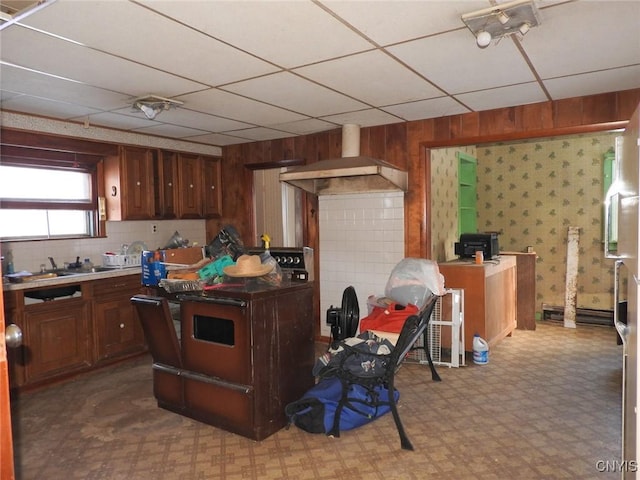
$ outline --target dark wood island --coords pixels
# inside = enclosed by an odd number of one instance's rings
[[[257,286],[247,287],[229,286],[205,293],[184,293],[171,298],[180,304],[181,335],[179,341],[172,322],[158,305],[147,308],[138,304],[138,311],[153,358],[154,394],[160,407],[256,440],[261,440],[283,428],[288,423],[283,410],[287,404],[300,398],[314,383],[312,368],[315,361],[313,313],[313,283],[307,282],[278,287]],[[145,296],[152,303],[163,296]]]

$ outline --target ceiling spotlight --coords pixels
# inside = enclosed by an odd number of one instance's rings
[[[531,28],[529,24],[528,23],[525,23],[521,24],[518,30],[519,30],[520,34],[524,36],[530,29]]]
[[[498,11],[497,16],[498,21],[503,25],[505,25],[510,19],[510,17],[502,11]]]
[[[481,48],[485,48],[491,43],[492,37],[490,33],[486,31],[481,31],[477,33],[476,39],[477,45]]]
[[[132,106],[134,110],[142,111],[147,118],[151,120],[155,119],[157,115],[163,111],[183,105],[183,102],[153,95],[147,95],[147,96],[134,99]]]

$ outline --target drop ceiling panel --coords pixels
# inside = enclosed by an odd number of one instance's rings
[[[491,3],[487,0],[455,1],[448,0],[424,1],[370,1],[350,2],[342,0],[322,0],[321,2],[345,20],[381,46],[431,35],[465,27],[460,20],[461,15],[468,12],[490,7]]]
[[[640,64],[640,1],[614,1],[604,2],[582,1],[556,6],[552,9],[541,11],[542,25],[528,33],[523,42],[523,46],[534,67],[543,79],[593,71],[609,68],[636,64]]]
[[[297,135],[305,135],[328,130],[339,127],[336,124],[318,119],[310,119],[301,121],[272,125],[275,129],[284,131]]]
[[[126,106],[128,102],[128,97],[122,94],[59,78],[33,71],[2,64],[0,71],[2,82],[2,88],[8,90],[54,100],[83,105],[103,110],[109,110]]]
[[[257,128],[245,129],[237,131],[226,132],[230,135],[240,135],[253,141],[260,141],[276,139],[289,137],[290,133],[262,127],[255,127]]]
[[[597,93],[604,93],[611,89],[619,91],[635,88],[640,77],[640,65],[637,65],[618,69],[600,71],[596,72],[557,78],[544,81],[544,84],[553,99],[565,98],[577,95],[589,95]]]
[[[156,123],[151,126],[136,129],[137,132],[142,133],[173,138],[182,138],[192,136],[201,135],[207,133],[201,130],[192,129],[165,123]]]
[[[171,2],[143,1],[144,4],[205,32],[218,39],[232,44],[245,51],[283,67],[289,68],[370,49],[372,45],[315,4],[309,1],[225,2],[224,8],[219,8],[219,2],[191,2],[187,9],[182,2]]]
[[[121,1],[98,1],[84,2],[59,0],[52,8],[45,8],[26,19],[25,24],[81,43],[89,47],[108,52],[130,60],[168,72],[172,72],[208,85],[218,85],[244,78],[276,71],[276,67],[230,46],[133,3]],[[96,24],[110,25],[109,29],[94,28]],[[219,68],[222,63],[226,68]]]
[[[400,118],[378,109],[368,109],[366,110],[326,116],[323,119],[338,125],[351,124],[357,124],[366,127],[396,123],[402,120]]]
[[[311,116],[320,116],[339,111],[349,111],[362,109],[368,106],[329,89],[287,72],[282,72],[233,84],[222,88],[224,89],[251,98],[258,99],[263,102],[281,106]]]
[[[373,51],[296,69],[295,72],[312,80],[347,94],[373,106],[387,105],[441,96],[442,92],[435,88],[424,79],[404,67],[398,62],[389,56],[379,51]]]
[[[450,97],[440,97],[438,98],[384,107],[384,110],[393,114],[406,121],[410,121],[431,118],[468,113],[470,110]]]
[[[534,81],[529,83],[502,87],[489,90],[473,92],[457,95],[456,98],[473,110],[477,111],[505,107],[541,102],[545,101],[546,97],[539,85]]]
[[[22,27],[17,26],[2,30],[1,35],[3,60],[18,65],[81,82],[97,87],[130,94],[136,96],[147,94],[149,89],[153,88],[155,93],[169,97],[182,92],[202,89],[203,85],[197,83],[100,52],[94,51],[73,43],[56,38]]]
[[[498,44],[485,49],[478,48],[470,31],[464,29],[387,48],[389,51],[413,67],[449,94],[499,87],[512,84],[534,81],[535,77],[510,38],[502,39]]]
[[[215,113],[216,115],[247,123],[266,125],[271,125],[305,119],[309,117],[268,105],[230,93],[214,89],[204,91],[182,96],[178,98],[191,108],[198,111]]]
[[[97,110],[68,103],[55,101],[27,95],[20,95],[4,100],[2,104],[3,109],[19,111],[24,113],[67,120],[77,117],[84,117],[100,111]]]

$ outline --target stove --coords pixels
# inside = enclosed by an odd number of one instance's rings
[[[314,281],[314,250],[309,247],[276,247],[270,246],[270,252],[273,258],[277,261],[283,272],[283,276],[290,276],[292,282],[307,282]],[[266,249],[259,247],[247,248],[247,253],[254,255],[260,255]]]

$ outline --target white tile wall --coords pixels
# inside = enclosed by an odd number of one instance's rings
[[[165,246],[175,231],[179,232],[182,237],[189,240],[192,245],[196,243],[203,246],[208,243],[205,238],[206,234],[205,220],[180,220],[172,221],[139,221],[107,222],[106,226],[107,238],[62,240],[53,240],[22,242],[6,242],[2,244],[2,254],[6,255],[7,251],[12,250],[15,271],[25,270],[30,271],[38,271],[41,264],[46,264],[49,268],[48,256],[53,257],[60,268],[64,262],[74,262],[79,255],[81,261],[88,257],[96,265],[102,265],[102,254],[108,251],[118,252],[122,244],[129,244],[135,241],[143,241],[149,249],[153,249]],[[152,234],[152,224],[158,225],[158,233]]]
[[[400,192],[386,193],[319,196],[320,283],[321,335],[330,336],[330,327],[325,325],[326,311],[331,305],[340,307],[344,289],[351,285],[355,288],[358,299],[361,318],[367,315],[367,298],[371,295],[383,295],[387,280],[393,268],[404,256],[404,194]]]

